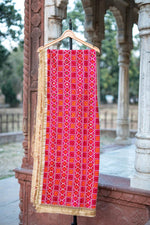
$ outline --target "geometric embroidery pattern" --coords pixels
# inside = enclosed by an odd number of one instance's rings
[[[47,64],[48,68],[47,77],[47,125],[46,132],[45,155],[45,162],[43,182],[42,204],[47,204],[77,207],[95,208],[96,204],[99,168],[99,120],[97,99],[96,76],[96,54],[94,50],[47,50]]]
[[[99,171],[100,136],[97,90],[96,53],[94,49],[86,50],[51,50],[47,49],[47,84],[46,99],[47,103],[46,116],[46,134],[44,146],[44,160],[41,184],[42,188],[40,197],[41,205],[53,207],[56,209],[55,211],[57,214],[57,207],[61,208],[66,207],[72,210],[70,214],[80,215],[77,211],[73,213],[74,209],[96,210],[96,205]]]

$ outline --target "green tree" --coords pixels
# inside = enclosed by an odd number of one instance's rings
[[[7,38],[11,38],[13,40],[18,40],[22,31],[22,27],[23,27],[22,23],[22,19],[20,14],[19,14],[15,8],[14,3],[13,4],[12,0],[1,0],[0,7],[0,41],[1,41]]]
[[[12,0],[1,0],[0,5],[0,87],[2,92],[5,96],[6,103],[8,103],[12,106],[14,106],[18,104],[17,95],[21,89],[21,85],[23,72],[22,73],[23,63],[23,49],[21,46],[20,35],[22,32],[22,26],[23,28],[21,15],[18,13]],[[10,40],[10,46],[13,41],[20,43],[20,46],[11,52],[7,49],[4,45],[6,38],[9,42]]]
[[[69,21],[71,18],[72,24],[72,28],[74,32],[78,32],[83,33],[84,25],[85,16],[83,7],[81,1],[82,0],[75,0],[74,3],[74,8],[72,9],[68,8],[67,11],[67,17],[64,21],[63,19],[63,31],[67,30],[68,28],[69,30]],[[66,39],[65,38],[62,42],[64,48],[69,48],[69,41]],[[78,44],[74,42],[73,45],[74,46],[80,48],[82,48],[82,50],[85,46],[78,45]]]
[[[0,41],[0,69],[1,69],[3,64],[9,55],[9,52],[1,43]]]
[[[100,80],[101,100],[102,102],[106,102],[105,97],[108,93],[114,96],[115,103],[117,101],[118,97],[118,84],[119,76],[118,78],[119,73],[118,60],[118,51],[116,47],[116,43],[117,27],[115,19],[112,13],[108,10],[105,16],[105,38],[102,42],[102,51],[100,63]],[[131,53],[129,69],[129,97],[133,99],[134,101],[138,98],[139,80],[139,60],[140,62],[139,56],[136,51],[139,51],[139,36],[135,37],[136,38],[136,42],[134,42],[134,47]]]
[[[13,39],[15,41],[19,40],[19,38],[23,28],[21,15],[19,14],[15,8],[14,3],[11,1],[13,0],[1,0],[0,5],[0,69],[7,58],[9,54],[9,52],[2,44],[5,39],[10,40],[10,43]]]
[[[106,94],[110,94],[114,96],[114,100],[116,101],[118,96],[118,75],[119,71],[118,62],[118,51],[116,47],[116,43],[117,27],[115,19],[110,11],[107,11],[106,15],[105,16],[105,38],[102,42],[102,49],[100,63],[100,83],[101,97],[101,101],[103,102],[107,101],[105,99]]]
[[[23,71],[23,49],[20,45],[17,49],[13,50],[11,54],[9,55],[7,59],[3,65],[3,68],[0,73],[0,84],[2,92],[5,96],[5,99],[6,103],[9,103],[11,107],[17,106],[19,103],[19,101],[17,99],[17,94],[21,92],[22,90]]]
[[[133,38],[136,40],[132,43],[134,44],[133,49],[131,52],[130,62],[129,69],[129,93],[130,99],[132,98],[134,102],[137,102],[139,90],[139,75],[140,59],[139,54],[140,44],[140,40],[139,35],[137,35]]]

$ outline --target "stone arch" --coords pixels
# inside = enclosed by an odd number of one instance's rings
[[[85,37],[87,38],[88,42],[90,42],[97,46],[97,47],[101,48],[101,41],[104,37],[104,16],[105,12],[104,1],[95,0],[93,4],[93,1],[91,0],[81,0],[85,14],[85,29],[84,34],[85,32]],[[99,11],[101,8],[101,13],[99,13]]]
[[[123,18],[120,11],[115,7],[114,6],[110,6],[109,9],[113,14],[115,18],[117,24],[118,30],[118,34],[117,38],[118,36],[118,41],[119,43],[123,43],[125,40],[125,24],[123,20]]]

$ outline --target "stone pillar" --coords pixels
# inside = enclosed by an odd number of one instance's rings
[[[140,33],[141,41],[141,49],[140,72],[140,79],[139,92],[138,125],[138,131],[136,135],[136,149],[135,166],[136,172],[134,176],[131,180],[131,186],[134,187],[150,190],[150,0],[136,0],[135,2],[137,3],[140,9],[139,12],[139,18],[138,25]]]
[[[66,12],[68,0],[59,0],[55,2],[56,1],[50,0],[45,0],[45,5],[44,22],[44,44],[46,44],[51,41],[59,37],[62,33],[62,21],[65,17],[66,19]],[[61,43],[59,41],[57,44],[50,47],[50,48],[55,49],[59,48]]]
[[[119,78],[118,97],[118,111],[117,120],[116,141],[118,144],[122,144],[127,145],[125,144],[130,144],[131,142],[129,138],[129,117],[128,119],[129,111],[129,80],[128,73],[129,65],[130,51],[128,45],[124,44],[120,45],[119,46],[119,56],[118,60],[119,64]]]

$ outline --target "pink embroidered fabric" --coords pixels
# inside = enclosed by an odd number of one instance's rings
[[[94,210],[96,207],[97,191],[98,187],[99,165],[100,137],[97,92],[96,54],[95,50],[47,50],[47,121],[46,130],[45,153],[45,158],[43,176],[41,205],[52,206],[67,207],[73,209],[77,208],[81,209],[90,209]]]

